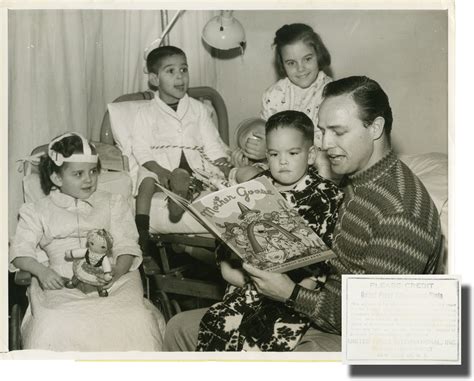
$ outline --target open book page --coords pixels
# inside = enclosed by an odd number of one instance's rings
[[[220,190],[195,201],[191,204],[168,190],[163,190],[166,194],[189,211],[206,227],[219,238],[242,259],[258,268],[276,272],[284,272],[334,257],[334,253],[330,250],[314,232],[297,212],[288,205],[286,201],[266,177],[260,177],[248,182]]]
[[[185,198],[171,191],[163,186],[157,182],[155,182],[155,185],[160,188],[160,189],[166,196],[170,198],[178,204],[184,209],[189,211],[190,201],[189,201]]]
[[[214,173],[210,173],[195,167],[193,175],[210,189],[217,190],[223,189],[231,186],[230,182],[224,177],[222,173],[218,174]]]

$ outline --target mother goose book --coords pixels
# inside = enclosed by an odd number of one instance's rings
[[[267,177],[260,177],[250,181],[217,191],[191,202],[179,196],[158,184],[159,188],[170,198],[194,216],[197,220],[226,245],[245,262],[263,270],[274,272],[284,272],[333,258],[335,255],[297,212],[291,208],[283,197]]]

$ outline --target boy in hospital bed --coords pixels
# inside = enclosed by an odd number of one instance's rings
[[[195,170],[213,174],[228,175],[228,148],[221,139],[208,111],[201,102],[188,96],[189,76],[186,55],[181,49],[173,46],[163,46],[153,50],[147,55],[146,63],[149,76],[149,83],[158,89],[153,100],[139,109],[132,133],[132,152],[140,165],[137,182],[136,221],[139,234],[139,242],[142,250],[146,248],[149,228],[151,200],[154,194],[158,189],[155,184],[157,182],[183,197],[190,199],[191,176]],[[176,223],[180,220],[184,211],[170,200],[168,206],[170,222]]]

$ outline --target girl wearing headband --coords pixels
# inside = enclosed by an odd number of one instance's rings
[[[97,190],[97,186],[100,162],[95,147],[79,134],[67,133],[52,140],[45,155],[39,163],[41,186],[47,196],[33,203],[26,203],[20,208],[17,230],[10,249],[10,270],[20,269],[31,272],[33,276],[29,292],[29,305],[22,323],[22,339],[24,349],[43,349],[59,351],[160,351],[165,322],[159,311],[143,299],[143,291],[138,269],[143,257],[137,243],[138,235],[128,203],[119,195]],[[71,279],[73,262],[65,258],[66,251],[84,248],[88,232],[92,229],[105,229],[112,235],[114,243],[112,250],[112,281],[101,280],[109,293],[109,298],[101,298],[95,293],[86,294],[82,290],[65,288],[65,281]]]
[[[97,182],[100,165],[97,153],[95,147],[80,135],[73,133],[66,133],[54,139],[49,143],[47,155],[41,157],[39,166],[41,185],[43,191],[47,196],[52,189],[60,189],[64,188],[64,192],[78,199],[86,199],[97,189]],[[81,180],[81,184],[77,183]]]

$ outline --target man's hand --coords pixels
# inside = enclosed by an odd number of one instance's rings
[[[239,287],[243,287],[245,283],[246,279],[244,272],[240,269],[233,268],[227,261],[222,261],[220,265],[222,277],[229,283],[234,286]]]
[[[258,133],[256,132],[252,135],[256,138],[248,138],[244,150],[244,155],[253,160],[260,160],[265,159],[266,145],[265,135],[262,133]]]
[[[50,268],[44,267],[38,274],[38,278],[40,282],[41,286],[44,290],[55,290],[64,288],[65,281],[57,272]]]
[[[250,276],[258,292],[268,297],[277,301],[284,302],[289,298],[294,288],[295,284],[286,274],[274,273],[258,269],[244,262],[243,268]]]

